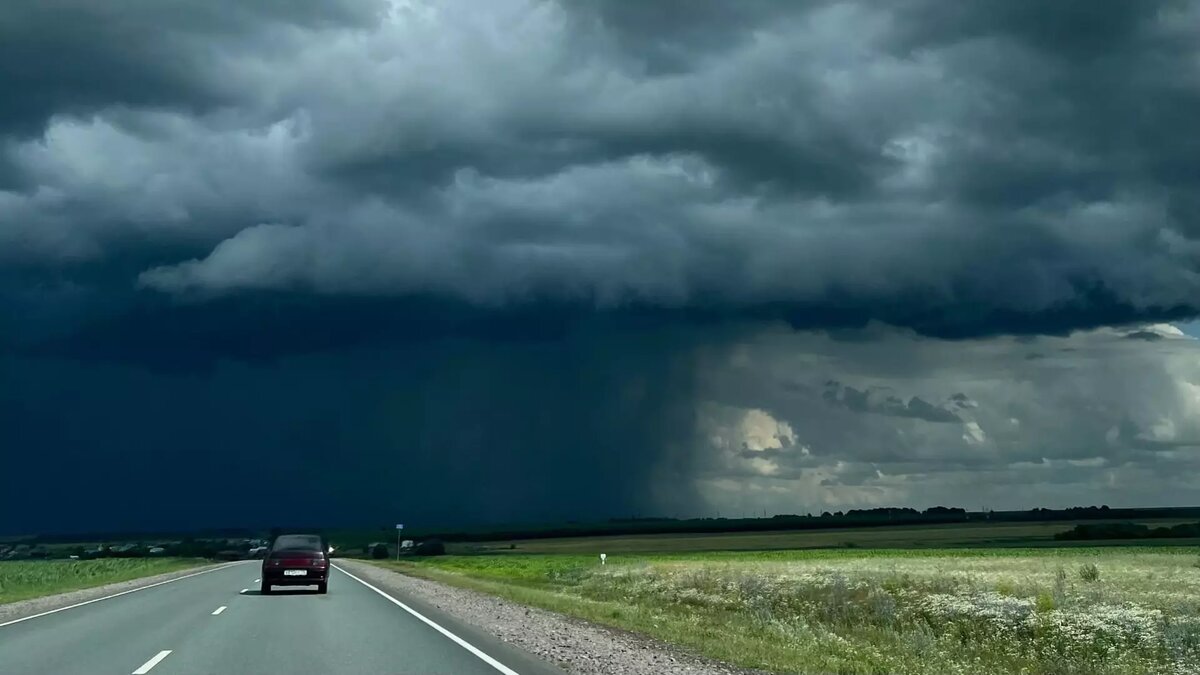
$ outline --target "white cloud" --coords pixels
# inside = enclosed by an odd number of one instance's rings
[[[986,439],[986,435],[976,421],[969,421],[964,424],[963,440],[970,445],[978,445],[984,443]]]
[[[741,438],[741,446],[748,450],[757,451],[790,447],[796,444],[796,435],[788,423],[777,420],[768,413],[757,409],[751,409],[744,412],[738,431]]]

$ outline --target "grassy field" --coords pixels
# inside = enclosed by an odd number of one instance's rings
[[[497,555],[455,556],[379,564],[408,573],[472,588],[623,629],[644,633],[726,662],[778,672],[895,673],[1200,673],[1200,558],[1195,547],[1074,548],[1064,549],[821,550],[612,556],[604,567],[591,555]]]
[[[451,544],[449,550],[454,553],[501,553],[507,551],[522,553],[657,553],[676,552],[789,550],[809,548],[913,548],[1045,546],[1099,545],[1107,542],[1061,542],[1053,539],[1054,534],[1069,530],[1081,521],[1054,521],[1041,523],[979,523],[786,531],[640,535],[517,540],[470,544]],[[1195,520],[1137,520],[1153,528],[1195,521]],[[1157,543],[1191,546],[1200,544],[1197,540],[1161,540]],[[1116,546],[1129,543],[1116,541]]]
[[[210,562],[201,559],[163,558],[119,559],[112,558],[84,561],[59,560],[37,561],[0,561],[0,604],[114,583],[198,566]]]

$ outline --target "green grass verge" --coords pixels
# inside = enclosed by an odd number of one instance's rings
[[[120,559],[111,558],[92,560],[0,561],[0,604],[100,586],[199,566],[211,562],[203,559],[179,558],[134,558]]]
[[[479,591],[650,636],[729,663],[778,672],[887,673],[1183,673],[1200,661],[1200,569],[1196,549],[1144,547],[1063,549],[831,550],[613,556],[603,568],[593,556],[551,555],[452,556],[410,561],[372,561],[386,568]]]

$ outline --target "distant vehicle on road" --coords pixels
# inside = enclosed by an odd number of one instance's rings
[[[268,549],[262,564],[261,585],[261,593],[265,595],[270,594],[273,586],[306,586],[317,585],[317,593],[327,593],[329,569],[328,547],[321,536],[308,534],[287,534],[278,536]]]

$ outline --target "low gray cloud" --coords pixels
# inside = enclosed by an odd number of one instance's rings
[[[696,469],[700,490],[716,507],[796,511],[903,503],[927,506],[944,503],[1017,509],[1033,503],[1063,506],[1090,502],[1116,504],[1191,503],[1200,496],[1184,477],[1199,469],[1200,372],[1195,365],[1200,343],[1182,336],[1149,343],[1124,337],[1130,330],[1105,329],[1061,338],[1039,338],[1048,351],[1044,359],[1026,361],[1022,341],[1002,337],[952,343],[912,339],[902,332],[864,342],[835,340],[816,334],[764,332],[740,342],[734,359],[710,357],[698,390],[707,402],[700,416],[701,437],[710,439]],[[901,409],[898,391],[914,392],[910,399],[943,401],[955,410],[956,420],[926,419]],[[778,436],[777,428],[786,430],[787,443],[759,443],[732,453],[740,439]],[[826,380],[850,374],[872,383],[856,387]],[[1149,331],[1171,333],[1168,326],[1145,327]],[[763,386],[778,378],[788,387]],[[962,388],[944,399],[937,392]]]
[[[869,387],[861,390],[832,381],[826,382],[825,400],[835,405],[840,405],[857,412],[868,412],[899,417],[909,417],[936,423],[957,423],[962,421],[954,411],[944,406],[936,406],[916,396],[911,397],[906,401],[894,394],[890,388],[882,387]],[[949,402],[951,407],[963,407],[964,399],[953,399]]]

